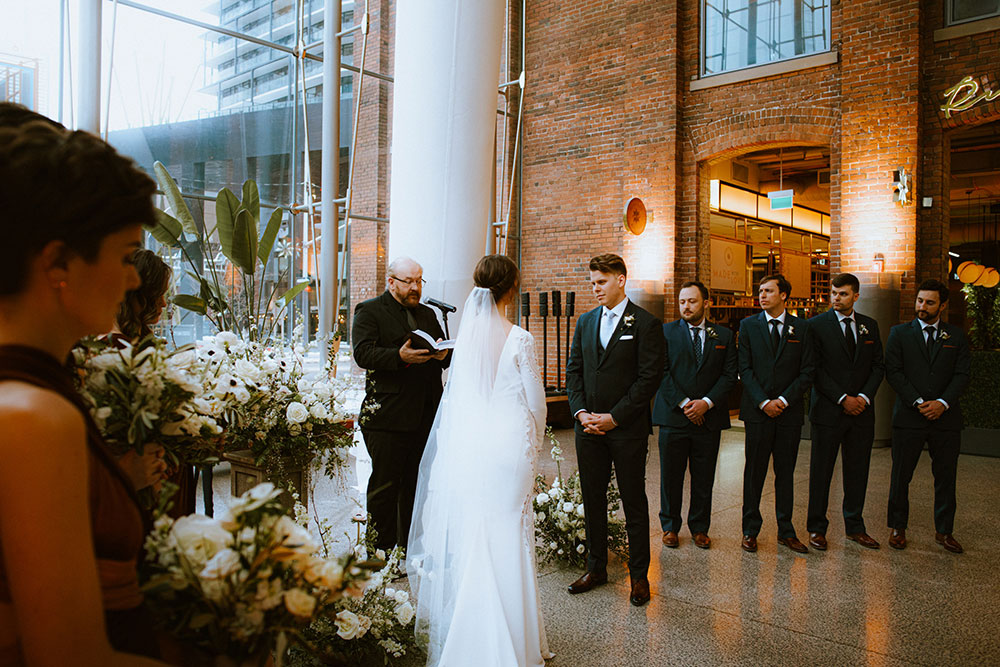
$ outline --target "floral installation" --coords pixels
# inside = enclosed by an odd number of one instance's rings
[[[860,335],[865,336],[869,334],[869,332],[867,328],[864,324],[859,324],[859,331]]]
[[[263,664],[274,651],[280,667],[287,646],[306,642],[303,632],[317,617],[335,615],[346,599],[362,597],[368,577],[383,563],[359,558],[353,551],[336,559],[317,555],[318,546],[306,528],[288,516],[279,498],[281,490],[266,482],[244,493],[219,519],[195,514],[174,520],[164,514],[158,517],[145,543],[146,554],[141,573],[147,605],[160,627],[186,645],[241,661],[255,658]]]
[[[206,370],[192,345],[168,351],[164,342],[154,336],[149,336],[134,344],[121,341],[120,346],[95,338],[84,339],[73,351],[78,390],[90,407],[90,412],[113,454],[119,457],[132,448],[141,454],[145,445],[154,442],[163,446],[169,462],[202,465],[218,460],[221,435],[225,421],[219,411],[202,397]]]
[[[281,482],[286,467],[324,466],[325,473],[333,477],[346,462],[348,452],[353,443],[353,421],[343,408],[344,395],[351,387],[349,380],[329,378],[325,373],[305,375],[301,353],[295,350],[244,340],[232,332],[221,332],[198,341],[197,354],[210,371],[206,376],[205,394],[212,407],[224,415],[228,425],[225,438],[227,451],[251,450],[257,464]]]
[[[718,332],[713,328],[710,327],[706,329],[706,334],[709,339],[718,339],[719,337]]]
[[[331,613],[317,617],[303,633],[307,643],[294,647],[289,653],[289,664],[295,667],[310,667],[327,664],[360,665],[381,665],[388,664],[419,651],[414,631],[415,611],[408,592],[390,585],[400,577],[402,568],[400,563],[405,551],[400,547],[395,548],[387,555],[374,547],[376,534],[367,517],[359,515],[353,520],[358,526],[358,540],[352,540],[354,554],[361,559],[370,553],[385,564],[380,570],[372,574],[366,585],[363,595],[338,601]],[[325,551],[330,530],[327,520],[317,518],[321,541]],[[363,537],[359,526],[364,523],[369,525]]]
[[[549,453],[557,466],[557,475],[549,486],[543,475],[536,476],[533,504],[537,555],[544,561],[560,561],[581,568],[586,566],[586,535],[583,500],[578,470],[567,479],[563,478],[561,472],[562,451],[552,430],[549,426],[545,433],[552,447]],[[628,558],[627,534],[624,520],[618,516],[620,497],[613,475],[608,491],[608,535],[609,549],[623,560]]]

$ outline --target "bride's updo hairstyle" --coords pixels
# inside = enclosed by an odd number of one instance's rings
[[[515,262],[505,255],[495,254],[484,257],[478,262],[473,275],[475,286],[490,289],[494,302],[498,302],[513,289],[517,287],[519,280],[519,271]]]
[[[0,252],[0,297],[21,293],[27,286],[28,268],[32,260],[52,241],[62,241],[68,250],[88,262],[96,261],[104,237],[136,224],[152,225],[155,220],[152,196],[156,188],[154,181],[98,137],[82,131],[68,132],[48,122],[33,121],[0,125],[0,232],[4,239]]]

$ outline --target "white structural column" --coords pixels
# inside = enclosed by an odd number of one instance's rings
[[[339,308],[339,208],[333,201],[338,197],[340,153],[340,65],[341,39],[338,35],[341,28],[342,0],[326,0],[324,6],[323,115],[322,124],[321,183],[321,229],[319,311],[319,328],[318,333],[325,351],[328,337],[336,328],[335,321]],[[310,218],[307,224],[314,224]]]
[[[497,94],[504,21],[504,0],[409,0],[397,3],[393,102],[389,245],[389,260],[406,254],[422,264],[427,282],[424,294],[461,307],[472,286],[472,272],[486,245],[492,192],[494,137],[497,114]],[[451,320],[451,334],[456,335],[455,321]]]
[[[102,0],[79,0],[79,35],[77,41],[78,98],[77,119],[77,129],[83,130],[96,134],[100,134],[101,44],[102,16]]]

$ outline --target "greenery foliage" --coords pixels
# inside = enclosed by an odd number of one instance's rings
[[[962,289],[965,296],[967,315],[972,322],[969,333],[971,347],[975,350],[995,350],[1000,349],[1000,287],[989,288],[967,284]]]
[[[991,429],[1000,429],[1000,393],[996,389],[1000,383],[1000,351],[994,350],[972,351],[970,386],[962,397],[962,409],[965,425],[969,427]]]

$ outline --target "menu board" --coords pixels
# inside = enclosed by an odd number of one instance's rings
[[[745,294],[747,275],[746,246],[740,243],[713,238],[710,241],[711,269],[710,288],[716,290],[732,291]]]

